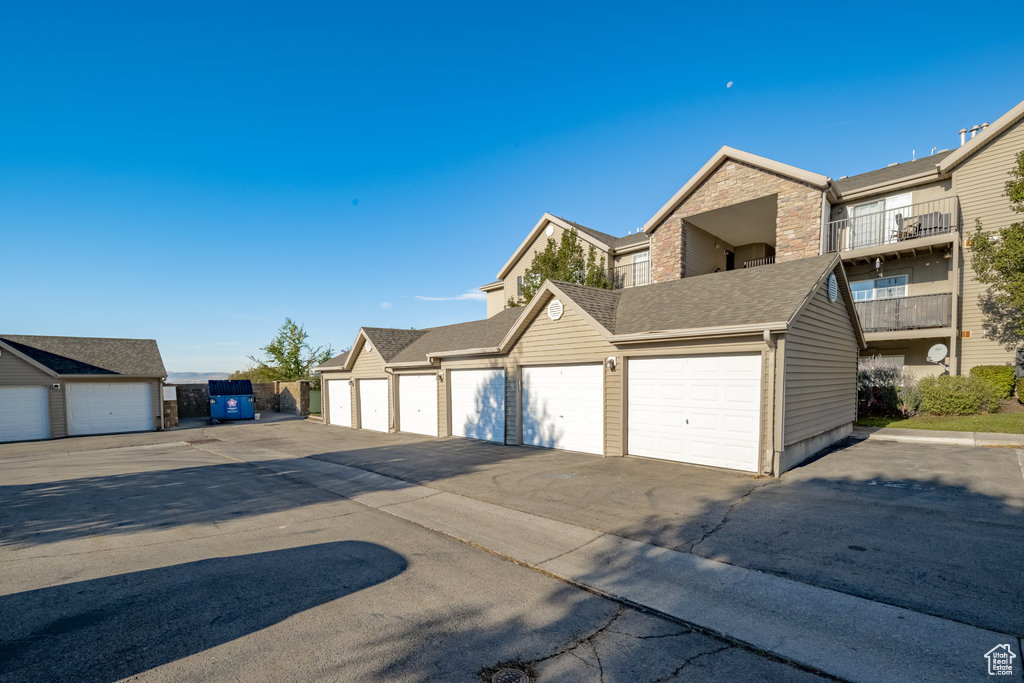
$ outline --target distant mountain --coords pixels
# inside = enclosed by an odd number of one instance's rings
[[[166,384],[178,384],[203,383],[209,380],[222,380],[228,378],[229,373],[210,373],[188,372],[173,372],[168,374]]]

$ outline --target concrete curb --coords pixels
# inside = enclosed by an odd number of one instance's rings
[[[327,491],[461,541],[600,594],[661,614],[812,670],[852,681],[888,681],[907,673],[920,680],[957,680],[986,677],[984,653],[1005,642],[1020,657],[1020,641],[1015,637],[830,590],[498,506],[426,486],[417,485],[353,467],[308,458],[285,461],[266,455],[266,461],[247,459],[250,464]],[[209,444],[203,449],[237,460],[226,444]],[[1020,666],[1006,680],[1023,681]]]
[[[852,437],[865,440],[894,441],[912,443],[934,443],[951,445],[997,447],[1024,447],[1024,434],[973,432],[962,432],[931,430],[862,427],[854,426]]]

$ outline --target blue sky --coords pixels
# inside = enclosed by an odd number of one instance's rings
[[[587,3],[428,3],[178,2],[3,3],[0,10],[0,333],[155,337],[170,371],[231,371],[271,339],[286,315],[304,324],[314,345],[348,346],[360,326],[426,327],[484,317],[485,307],[475,288],[494,279],[496,272],[545,210],[616,235],[641,226],[723,143],[838,178],[956,145],[958,128],[995,119],[1024,98],[1024,10],[1019,2],[968,14],[964,5],[786,4]]]

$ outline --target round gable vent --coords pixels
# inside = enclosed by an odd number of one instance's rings
[[[373,348],[372,344],[368,339],[365,344],[365,350],[368,352],[373,350]]]
[[[554,231],[553,227],[554,226],[549,223],[546,229],[546,233],[547,237],[552,235]]]
[[[837,279],[834,273],[831,273],[828,278],[827,287],[828,295],[830,302],[834,302],[837,300],[839,292]]]
[[[562,317],[563,313],[563,305],[558,299],[552,300],[547,309],[547,315],[551,320],[556,321]]]

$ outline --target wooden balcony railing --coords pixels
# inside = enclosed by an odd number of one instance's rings
[[[950,327],[952,323],[952,293],[934,294],[854,302],[864,333],[883,332],[930,328]]]

